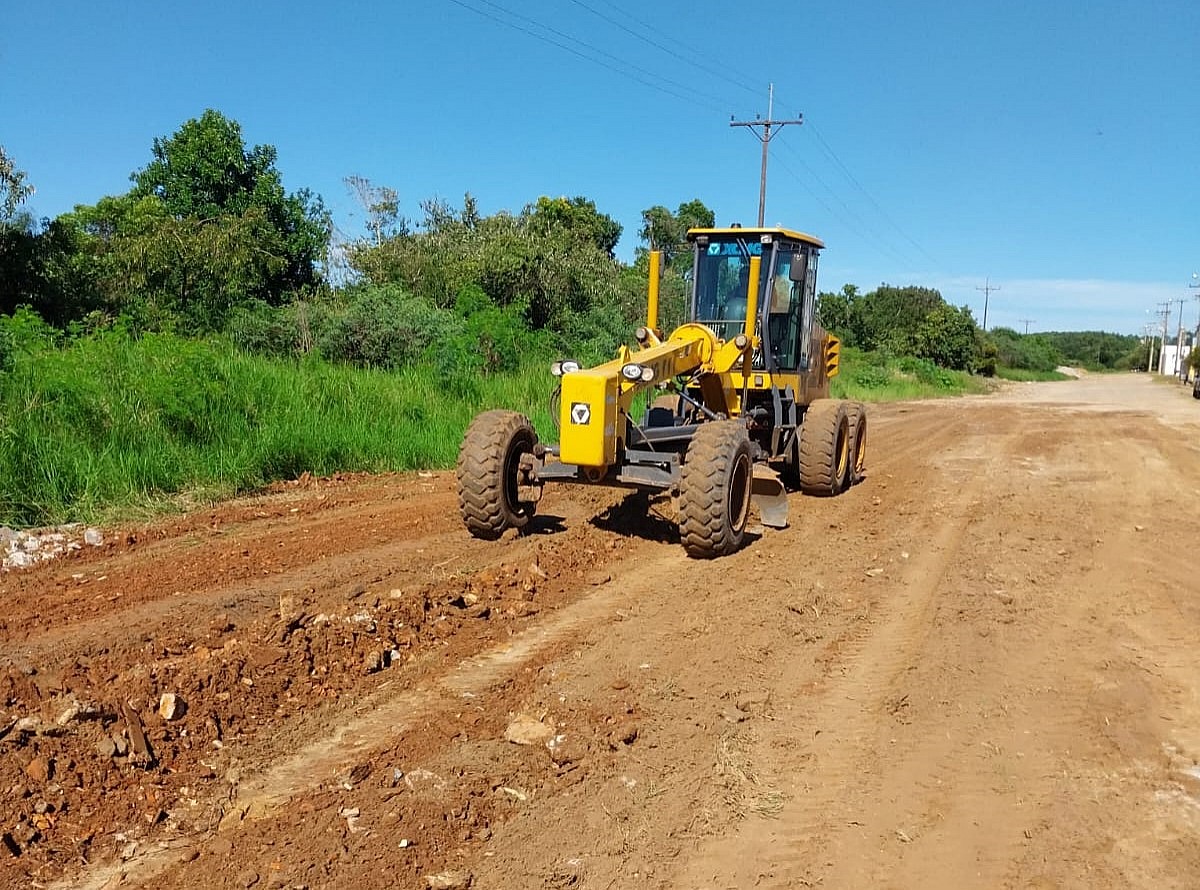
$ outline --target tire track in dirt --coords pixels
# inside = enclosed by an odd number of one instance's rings
[[[963,405],[954,453],[926,452],[948,478],[927,477],[931,497],[966,470],[969,476],[948,529],[945,516],[917,518],[940,529],[934,544],[950,547],[941,559],[906,565],[929,587],[889,603],[891,623],[849,643],[829,668],[818,700],[792,723],[822,730],[811,743],[768,732],[756,752],[761,771],[805,776],[777,819],[750,816],[736,836],[701,848],[702,858],[663,886],[837,886],[931,887],[1190,886],[1199,858],[1182,843],[1186,814],[1194,825],[1195,747],[1158,741],[1162,728],[1191,726],[1186,718],[1162,722],[1161,713],[1197,714],[1195,660],[1167,659],[1172,633],[1158,621],[1143,633],[1158,649],[1132,650],[1128,629],[1110,617],[1126,611],[1161,617],[1162,606],[1131,607],[1128,593],[1150,577],[1137,551],[1150,545],[1164,569],[1183,566],[1159,538],[1142,538],[1143,527],[1163,527],[1155,517],[1182,503],[1178,489],[1196,478],[1162,471],[1149,486],[1118,468],[1131,465],[1173,470],[1191,445],[1163,446],[1170,438],[1137,414],[1067,412],[1051,406],[1004,413]],[[1169,673],[1176,693],[1146,678]]]
[[[454,558],[427,622],[466,611],[449,598],[480,589],[471,577],[538,560],[554,578],[538,588],[538,617],[461,623],[397,672],[352,683],[344,700],[265,722],[271,732],[240,751],[244,773],[222,832],[142,833],[138,852],[156,863],[128,881],[146,886],[285,886],[424,886],[424,875],[449,867],[474,874],[474,887],[836,887],[1191,888],[1200,874],[1199,666],[1191,655],[1200,617],[1188,542],[1200,535],[1200,476],[1193,443],[1173,440],[1156,422],[1153,390],[1144,411],[1117,410],[1143,381],[1114,379],[1063,385],[1053,403],[974,400],[872,407],[869,479],[838,499],[791,498],[793,527],[765,534],[718,564],[685,559],[667,526],[606,509],[589,489],[565,489],[557,506],[568,527],[553,534],[480,545],[454,536],[453,517],[426,514],[381,544],[388,510],[358,524],[345,561],[319,544],[286,570],[320,589],[319,608],[344,600],[344,587],[365,583],[368,599],[426,577],[417,546]],[[568,763],[503,741],[513,712],[543,715],[580,748]],[[396,788],[393,767],[447,777],[446,791]],[[123,867],[102,865],[58,886],[99,886]],[[613,727],[629,720],[637,727],[636,743],[612,742]],[[344,787],[339,779],[350,765],[368,769],[370,781]],[[429,499],[435,513],[453,500],[444,488]],[[254,615],[271,612],[270,597],[254,602]],[[66,636],[65,648],[86,645],[86,636]],[[253,596],[257,581],[227,587]],[[121,850],[95,844],[96,860]],[[416,846],[398,850],[397,837],[416,838]],[[359,831],[342,813],[360,810]],[[1089,404],[1087,393],[1118,394]]]
[[[831,826],[843,812],[851,819],[860,800],[848,808],[844,793],[872,771],[879,717],[885,710],[899,678],[910,666],[932,630],[931,621],[940,584],[952,561],[957,558],[972,511],[987,481],[984,474],[970,474],[959,486],[925,508],[937,530],[917,558],[907,561],[870,620],[870,628],[840,644],[837,661],[844,672],[840,678],[829,673],[816,701],[806,704],[798,722],[820,727],[810,740],[798,744],[797,760],[806,762],[800,784],[787,789],[794,799],[784,804],[778,821],[750,820],[732,843],[725,838],[701,849],[686,868],[672,880],[672,886],[754,886],[787,888],[797,886],[797,876],[812,874],[813,850],[830,856]],[[915,451],[936,454],[934,440],[960,439],[964,434],[961,422],[939,418],[935,436],[916,431],[878,462],[884,476],[890,466],[910,462]],[[808,670],[797,671],[794,686],[802,686]],[[884,434],[873,441],[892,441],[884,424]],[[1009,448],[1011,435],[1002,444]]]

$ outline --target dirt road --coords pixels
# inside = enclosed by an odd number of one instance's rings
[[[108,545],[0,578],[0,887],[953,888],[1192,888],[1200,885],[1200,624],[1200,404],[1143,374],[1014,387],[993,397],[872,408],[869,479],[835,500],[792,497],[792,524],[715,563],[685,558],[665,503],[647,516],[609,492],[562,488],[548,492],[535,535],[475,542],[459,526],[451,474],[304,481],[264,495],[147,526],[105,531]],[[506,740],[522,730],[535,744]]]

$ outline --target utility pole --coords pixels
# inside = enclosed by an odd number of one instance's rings
[[[1179,306],[1177,337],[1175,356],[1174,376],[1179,377],[1179,372],[1182,366],[1182,342],[1183,326],[1182,319],[1184,299],[1180,299],[1172,302],[1178,302]]]
[[[990,286],[990,278],[985,278],[985,286],[974,288],[978,291],[984,292],[985,296],[985,304],[983,316],[983,332],[987,333],[987,319],[989,298],[992,291],[998,291],[1002,288],[999,286]]]
[[[1167,302],[1156,304],[1158,314],[1162,315],[1161,330],[1161,344],[1159,356],[1158,373],[1165,374],[1165,351],[1167,335],[1167,328],[1170,314],[1171,300]]]
[[[1144,330],[1148,338],[1148,358],[1146,372],[1150,373],[1153,366],[1154,349],[1156,337],[1155,327],[1151,322],[1145,326]]]
[[[1019,319],[1017,320],[1025,325],[1025,335],[1028,335],[1029,331],[1029,325],[1037,320],[1027,319]]]
[[[768,147],[771,140],[778,133],[778,129],[790,124],[801,125],[803,121],[803,115],[799,115],[796,119],[782,120],[772,120],[773,108],[773,82],[769,87],[769,99],[767,120],[760,120],[757,115],[754,121],[736,121],[731,118],[730,127],[748,127],[755,137],[759,139],[762,145],[762,150],[758,215],[758,228],[764,227],[768,153]],[[762,134],[757,132],[756,128],[762,128]],[[772,133],[772,127],[778,128]]]

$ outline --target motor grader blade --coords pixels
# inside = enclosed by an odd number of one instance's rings
[[[775,471],[764,465],[758,464],[754,467],[751,493],[752,501],[758,508],[763,526],[775,528],[783,528],[787,527],[788,505],[784,484]]]

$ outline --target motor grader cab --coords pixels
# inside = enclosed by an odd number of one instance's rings
[[[689,229],[695,259],[688,320],[665,337],[658,327],[659,253],[651,252],[647,323],[635,332],[635,347],[622,346],[614,360],[589,369],[571,361],[554,362],[551,371],[559,380],[555,410],[560,436],[558,444],[541,443],[527,417],[514,411],[488,411],[478,415],[466,431],[457,465],[460,512],[470,533],[491,540],[510,528],[524,529],[533,517],[545,483],[556,482],[614,486],[675,495],[681,543],[690,555],[704,559],[726,555],[743,545],[753,502],[765,526],[786,526],[788,487],[824,497],[839,494],[864,476],[867,416],[862,404],[829,399],[830,379],[839,372],[839,341],[822,328],[816,314],[816,273],[822,241],[786,228],[735,228]],[[660,393],[641,416],[633,416],[634,397],[652,387]]]

